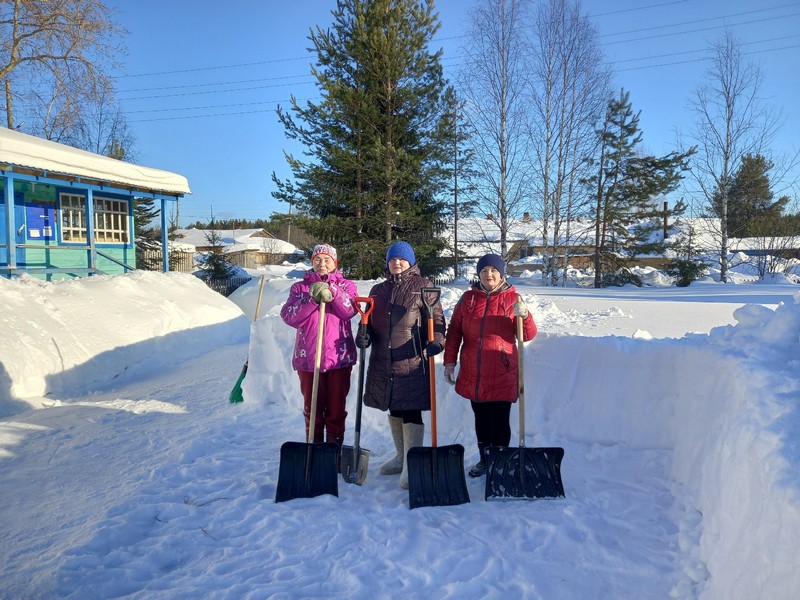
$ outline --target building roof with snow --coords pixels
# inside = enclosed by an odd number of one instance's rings
[[[274,254],[293,254],[301,252],[297,247],[285,241],[276,238],[262,228],[253,229],[216,229],[220,244],[224,247],[224,253],[238,252],[250,250]],[[174,233],[175,239],[173,243],[182,247],[192,246],[196,251],[204,251],[210,247],[208,236],[211,230],[205,229],[189,228],[191,229],[177,229]]]
[[[191,192],[187,180],[184,176],[154,168],[141,166],[96,154],[5,128],[0,128],[0,169],[69,180],[77,178],[85,183],[104,184],[119,188],[145,191],[175,196],[182,196]]]

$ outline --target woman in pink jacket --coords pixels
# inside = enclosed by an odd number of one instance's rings
[[[456,386],[456,393],[471,401],[479,454],[479,462],[469,470],[469,476],[476,477],[484,475],[487,468],[485,450],[488,446],[508,446],[510,439],[510,407],[518,398],[518,355],[516,341],[516,317],[523,317],[523,341],[532,341],[537,331],[533,318],[514,286],[507,282],[504,272],[505,266],[501,257],[494,254],[486,254],[478,262],[479,283],[462,295],[454,310],[446,335],[444,358],[444,371],[447,382]],[[460,370],[455,380],[456,361],[460,361]]]
[[[357,288],[353,282],[345,278],[339,269],[336,249],[326,243],[315,246],[312,255],[312,269],[305,274],[303,280],[292,285],[289,296],[281,310],[281,316],[285,323],[297,329],[292,365],[299,375],[301,392],[304,399],[304,411],[307,439],[310,422],[310,411],[319,319],[319,303],[326,302],[326,308],[319,379],[314,442],[322,442],[325,431],[325,440],[342,446],[345,431],[346,409],[346,398],[349,391],[352,367],[356,361],[356,349],[352,333],[351,320],[357,311],[354,298],[357,294]]]

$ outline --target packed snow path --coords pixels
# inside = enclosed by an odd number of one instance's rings
[[[183,364],[173,371],[108,392],[64,400],[64,406],[25,413],[2,427],[21,430],[25,437],[3,467],[16,474],[18,489],[29,489],[33,480],[40,486],[36,497],[18,493],[4,499],[6,529],[0,555],[5,592],[9,598],[75,597],[358,598],[399,597],[437,591],[441,598],[524,598],[666,597],[680,580],[677,530],[669,514],[674,502],[666,485],[670,452],[663,450],[636,450],[621,445],[569,444],[563,470],[567,499],[532,501],[484,501],[483,479],[468,479],[470,505],[409,510],[407,492],[398,487],[397,478],[378,475],[378,464],[389,457],[391,444],[387,430],[365,426],[362,444],[371,450],[369,475],[363,487],[339,483],[339,495],[274,504],[280,445],[289,439],[302,441],[302,417],[276,413],[274,405],[226,404],[232,375],[240,368],[245,347],[222,348]],[[472,444],[463,439],[471,460]]]

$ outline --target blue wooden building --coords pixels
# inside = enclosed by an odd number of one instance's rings
[[[161,203],[162,248],[167,248],[167,222],[168,206],[190,192],[187,179],[174,173],[124,162],[0,127],[0,276],[9,277],[25,273],[48,279],[104,273],[123,273],[137,267],[134,243],[134,198],[151,198]],[[164,252],[162,269],[168,271],[168,253]]]

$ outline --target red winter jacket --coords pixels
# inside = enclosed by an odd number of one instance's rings
[[[476,402],[491,401],[503,401],[516,402],[518,395],[518,355],[516,341],[516,319],[514,315],[514,305],[517,300],[516,288],[505,281],[497,291],[489,294],[478,284],[464,293],[455,308],[447,330],[444,357],[444,365],[461,363],[456,383],[456,392],[463,397]],[[523,321],[523,341],[530,341],[535,337],[537,329],[530,311]]]

